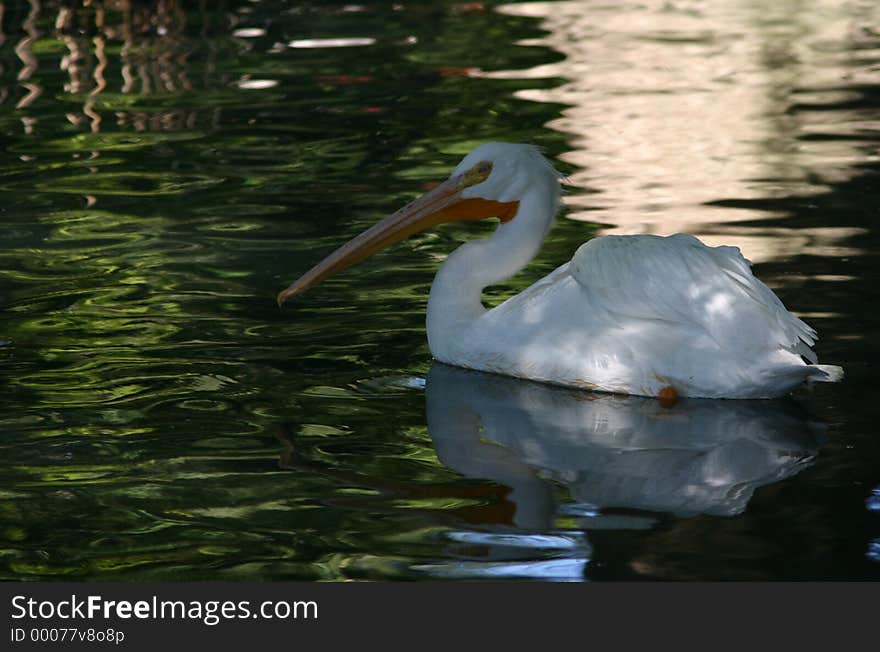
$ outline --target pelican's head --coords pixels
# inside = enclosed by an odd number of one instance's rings
[[[493,142],[481,145],[465,156],[448,178],[423,196],[407,205],[356,237],[335,251],[278,295],[279,304],[392,244],[432,226],[448,222],[497,218],[504,224],[517,218],[520,202],[533,187],[539,188],[553,200],[554,210],[559,191],[559,175],[536,147],[529,145]]]
[[[531,187],[538,185],[550,188],[558,194],[559,180],[561,176],[541,153],[539,149],[533,145],[498,142],[490,142],[479,146],[465,156],[452,173],[450,179],[465,175],[474,170],[480,171],[482,165],[488,165],[489,175],[463,190],[462,196],[466,198],[475,198],[504,203],[520,201]]]

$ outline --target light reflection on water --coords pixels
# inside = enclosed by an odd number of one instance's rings
[[[877,519],[864,490],[879,483],[871,366],[880,325],[864,308],[876,302],[876,185],[878,14],[873,2],[607,4],[572,2],[514,4],[230,2],[222,10],[176,2],[69,3],[32,0],[0,3],[0,182],[4,236],[0,252],[0,427],[0,578],[174,579],[513,578],[557,579],[876,578]],[[317,258],[437,180],[473,145],[492,139],[537,142],[560,161],[574,183],[565,214],[532,269],[491,294],[501,298],[555,267],[596,232],[693,232],[740,246],[787,303],[821,330],[820,357],[847,368],[850,384],[799,395],[800,403],[682,404],[666,411],[650,401],[597,397],[430,366],[424,332],[424,302],[438,262],[476,231],[456,226],[413,238],[281,313],[273,303],[275,291]]]
[[[717,205],[724,200],[808,196],[827,191],[832,184],[850,180],[864,163],[878,158],[865,150],[875,142],[880,123],[875,106],[859,106],[857,90],[865,84],[876,83],[880,46],[873,28],[880,20],[877,2],[820,0],[797,2],[651,0],[647,2],[603,4],[582,0],[562,2],[534,2],[501,6],[499,12],[539,18],[548,36],[528,42],[550,47],[566,55],[562,61],[523,71],[496,72],[490,77],[563,77],[567,82],[555,88],[519,91],[516,96],[539,102],[559,102],[568,105],[548,126],[570,135],[571,150],[560,157],[578,167],[569,179],[588,194],[571,198],[569,218],[610,223],[609,233],[694,233],[710,243],[739,245],[748,259],[759,263],[806,251],[823,256],[858,255],[858,250],[842,245],[841,240],[864,233],[864,229],[830,224],[794,232],[742,223],[779,216],[779,212]],[[844,110],[827,111],[829,104],[853,104]]]

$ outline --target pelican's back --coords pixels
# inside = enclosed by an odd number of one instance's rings
[[[622,320],[663,320],[678,328],[686,327],[707,333],[721,348],[737,351],[745,355],[771,350],[785,350],[816,362],[816,357],[811,349],[817,333],[801,320],[789,312],[775,294],[752,274],[749,261],[743,257],[739,249],[731,246],[709,247],[690,234],[677,234],[670,236],[608,236],[591,240],[580,247],[572,260],[571,274],[596,297],[596,304]]]

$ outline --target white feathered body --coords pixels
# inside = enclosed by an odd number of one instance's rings
[[[790,312],[766,285],[752,275],[749,263],[734,246],[709,247],[691,235],[679,234],[671,236],[609,236],[593,239],[579,248],[572,260],[511,299],[486,312],[473,309],[468,318],[451,323],[429,309],[429,339],[434,357],[448,364],[551,383],[624,394],[656,396],[670,386],[678,396],[717,398],[769,398],[785,394],[806,380],[835,381],[842,374],[839,367],[817,365],[812,348],[817,333]]]

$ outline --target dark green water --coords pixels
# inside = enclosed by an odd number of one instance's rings
[[[880,13],[874,2],[754,2],[540,3],[230,2],[76,3],[0,1],[0,383],[0,579],[408,579],[494,576],[563,579],[880,579],[880,405],[877,400],[880,276]],[[785,303],[820,331],[819,357],[848,370],[844,384],[800,391],[791,400],[757,403],[685,401],[668,410],[648,400],[592,396],[432,365],[424,331],[424,310],[432,277],[444,255],[492,225],[450,226],[416,236],[278,310],[274,294],[334,247],[443,178],[464,153],[487,139],[541,144],[573,181],[566,210],[537,261],[519,278],[490,292],[490,301],[513,294],[569,258],[580,243],[598,233],[691,231],[708,241],[737,243]]]

